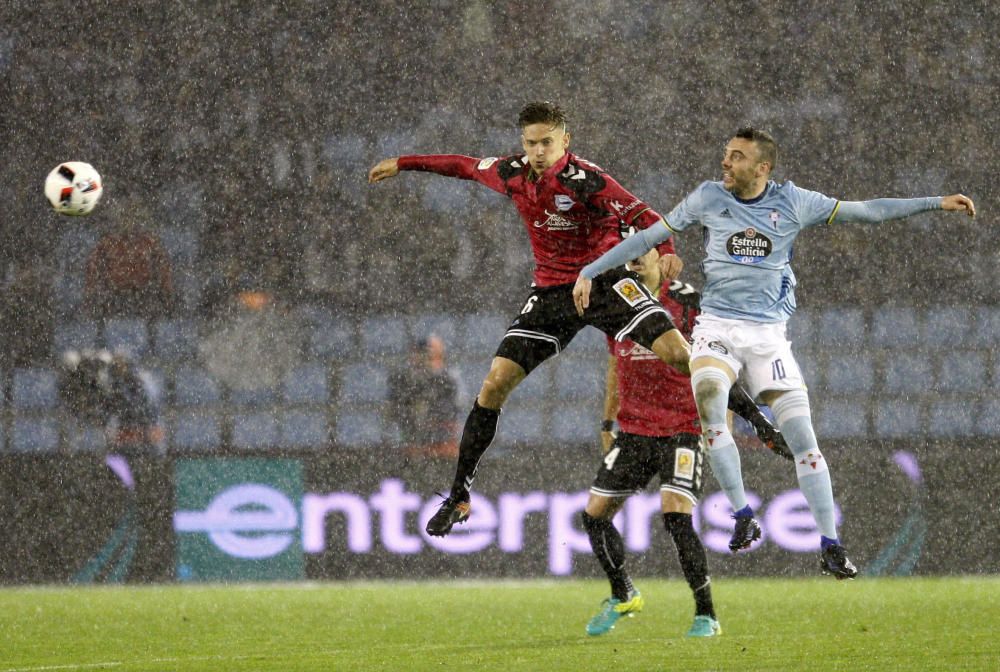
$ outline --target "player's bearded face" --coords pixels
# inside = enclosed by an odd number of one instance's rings
[[[759,149],[750,141],[743,138],[733,138],[726,146],[721,164],[723,169],[723,187],[737,196],[753,194],[757,189],[761,176],[766,174],[759,159]]]
[[[522,144],[532,169],[536,174],[541,174],[564,156],[568,147],[570,135],[562,125],[552,126],[545,123],[538,123],[525,126],[522,130]]]

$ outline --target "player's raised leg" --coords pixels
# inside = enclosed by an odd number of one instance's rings
[[[821,535],[821,571],[838,579],[853,579],[857,574],[857,569],[848,558],[837,534],[832,486],[828,465],[819,448],[811,421],[811,412],[807,393],[803,388],[789,391],[772,391],[761,394],[772,409],[779,427],[795,457],[796,472],[800,490],[806,499]]]
[[[736,374],[726,361],[702,355],[692,361],[692,387],[698,409],[709,460],[714,474],[734,511],[735,527],[728,547],[735,552],[747,548],[761,536],[761,531],[746,497],[742,476],[740,456],[727,422],[726,413],[730,390],[736,378]]]
[[[495,357],[471,411],[468,415],[460,442],[456,473],[448,496],[428,522],[426,528],[428,534],[434,536],[446,536],[454,525],[465,522],[471,513],[470,493],[479,462],[496,435],[501,408],[509,395],[527,375],[519,364],[503,357]]]

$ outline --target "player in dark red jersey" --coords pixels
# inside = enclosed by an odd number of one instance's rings
[[[538,364],[562,351],[582,328],[590,324],[618,340],[628,337],[656,354],[659,358],[687,374],[689,346],[657,299],[626,269],[612,271],[595,280],[592,304],[584,317],[577,314],[572,296],[573,283],[582,268],[620,241],[621,225],[643,229],[663,219],[654,209],[630,193],[596,165],[568,152],[570,138],[564,112],[555,104],[537,101],[522,108],[519,117],[524,155],[482,158],[453,155],[411,155],[382,160],[368,172],[371,184],[397,175],[402,170],[424,171],[477,182],[512,199],[528,232],[536,264],[531,294],[505,334],[463,429],[455,478],[449,495],[425,528],[430,535],[443,536],[470,516],[470,490],[480,460],[495,436],[500,410],[511,392]],[[673,247],[666,244],[659,249],[664,256],[664,269],[669,275]]]
[[[705,550],[693,527],[692,512],[701,494],[703,454],[700,445],[700,424],[689,378],[666,364],[644,347],[629,340],[609,341],[608,371],[601,438],[604,458],[591,488],[588,503],[582,517],[593,550],[610,581],[612,594],[587,626],[586,633],[596,636],[608,632],[623,615],[631,615],[642,610],[644,600],[625,570],[625,553],[622,537],[611,521],[629,496],[645,488],[653,476],[659,473],[663,524],[675,543],[682,570],[695,598],[695,618],[686,635],[703,637],[721,634],[712,599]],[[688,339],[699,311],[700,295],[690,285],[663,277],[658,264],[659,254],[655,248],[627,265],[647,289],[656,293],[683,335]],[[792,457],[784,443],[772,435],[767,447],[788,460]],[[620,430],[617,436],[612,431],[616,418]]]

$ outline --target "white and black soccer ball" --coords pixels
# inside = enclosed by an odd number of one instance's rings
[[[100,175],[90,164],[83,162],[71,161],[60,164],[50,172],[45,181],[45,195],[55,210],[60,214],[77,216],[90,214],[99,201],[103,192],[103,183]]]

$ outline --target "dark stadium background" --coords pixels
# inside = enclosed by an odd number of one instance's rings
[[[166,442],[150,468],[158,476],[143,497],[147,536],[132,564],[131,580],[175,578],[171,525],[174,461],[201,456],[282,456],[301,460],[310,489],[371,493],[371,480],[396,475],[425,496],[453,473],[449,460],[414,463],[403,458],[384,410],[386,372],[404,356],[408,340],[434,330],[444,335],[470,401],[504,326],[526,296],[531,254],[515,212],[502,198],[470,185],[420,175],[369,188],[364,173],[377,159],[402,153],[449,152],[486,156],[518,151],[517,110],[530,98],[557,99],[569,109],[574,151],[598,163],[663,212],[702,180],[717,176],[721,143],[745,122],[771,129],[780,144],[778,178],[849,200],[962,192],[976,200],[979,217],[973,222],[931,214],[884,225],[820,227],[803,235],[795,253],[800,310],[789,327],[810,386],[818,433],[832,455],[835,488],[845,515],[844,537],[862,568],[873,565],[916,511],[926,527],[916,573],[994,572],[990,543],[1000,531],[1000,400],[1000,300],[995,223],[1000,8],[994,3],[649,3],[571,2],[167,3],[13,2],[0,6],[0,256],[5,274],[0,359],[0,582],[67,581],[98,551],[127,508],[119,483],[104,465],[101,432],[83,431],[58,407],[54,385],[59,353],[68,346],[104,345],[128,349],[151,371],[161,390]],[[547,365],[511,398],[502,434],[478,485],[488,495],[539,488],[582,490],[594,471],[604,355],[600,339],[582,338],[558,361]],[[89,252],[125,206],[136,207],[170,252],[177,303],[168,316],[102,324],[85,314],[83,274]],[[226,326],[206,297],[228,277],[273,295],[282,333],[261,361],[235,361],[274,376],[260,395],[242,395],[207,376],[202,345]],[[545,574],[544,548],[524,555],[390,556],[376,548],[370,557],[330,553],[306,558],[305,575],[319,577]],[[65,159],[90,161],[105,177],[105,198],[93,215],[79,221],[54,215],[41,194],[45,174]],[[713,573],[812,573],[814,557],[764,549],[753,563],[712,555]],[[785,466],[750,450],[746,461],[748,484],[775,493],[793,481]],[[637,561],[640,572],[678,574],[657,529],[653,550]],[[699,234],[687,233],[678,240],[687,280],[698,285]],[[919,489],[902,479],[891,457],[899,449],[915,454],[924,475]],[[595,563],[583,557],[577,573],[597,576]]]

